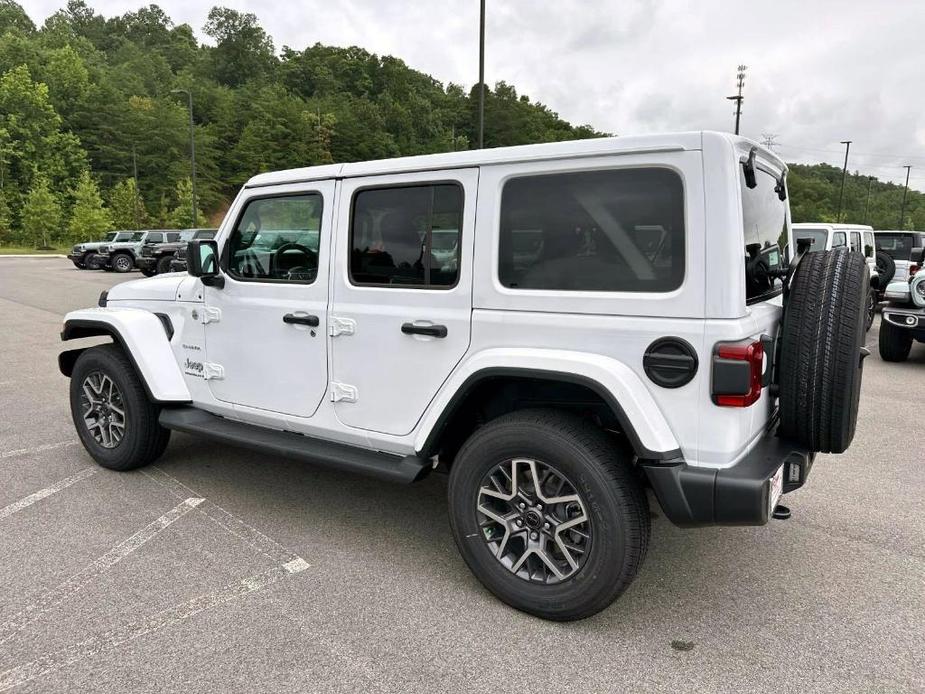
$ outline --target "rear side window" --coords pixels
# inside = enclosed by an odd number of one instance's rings
[[[847,245],[846,236],[845,232],[835,231],[832,237],[832,247],[834,248],[843,247]]]
[[[861,244],[861,237],[860,232],[850,232],[850,249],[855,252],[862,253],[863,251]]]
[[[750,188],[746,185],[744,170],[741,175],[741,181],[745,251],[746,303],[750,304],[766,300],[780,294],[782,290],[783,259],[781,250],[787,239],[786,212],[786,202],[780,200],[777,190],[778,182],[775,177],[761,169],[756,169],[756,187]]]
[[[795,242],[802,240],[808,240],[810,243],[808,251],[816,251],[825,250],[826,242],[828,233],[826,229],[822,228],[796,228],[792,230]]]
[[[668,169],[655,167],[517,177],[507,181],[502,192],[498,279],[505,287],[528,290],[666,292],[678,288],[684,280],[685,241],[683,184],[679,174]]]
[[[874,258],[874,253],[875,245],[874,236],[872,232],[864,232],[863,235],[864,251],[864,255],[869,258]]]
[[[350,276],[354,284],[390,287],[449,288],[457,284],[460,252],[460,235],[463,207],[463,189],[457,184],[434,184],[359,190],[354,197],[351,228]]]
[[[253,199],[247,203],[226,245],[227,273],[240,280],[313,283],[317,275],[323,198],[318,192]]]

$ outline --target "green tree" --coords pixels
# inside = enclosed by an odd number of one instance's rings
[[[181,229],[199,227],[207,226],[207,218],[197,206],[195,222],[192,217],[192,184],[190,178],[183,178],[178,181],[175,192],[177,204],[170,213],[167,222],[167,227]]]
[[[103,205],[103,201],[97,185],[88,172],[83,172],[78,180],[73,193],[74,202],[69,223],[69,231],[71,239],[75,241],[82,241],[96,239],[111,228],[112,223],[110,213]]]
[[[12,217],[6,194],[4,190],[0,187],[0,246],[8,244],[13,240],[13,234]]]
[[[60,224],[62,216],[61,206],[56,196],[50,189],[47,179],[40,175],[35,177],[34,183],[26,196],[21,213],[23,230],[29,243],[43,249],[50,247],[48,241],[59,240],[61,235]]]
[[[213,75],[218,82],[231,86],[237,86],[251,79],[258,80],[266,75],[275,67],[276,59],[272,40],[259,25],[256,16],[251,13],[242,13],[226,7],[213,7],[210,11],[203,31],[217,42],[209,58]]]
[[[109,208],[113,226],[117,229],[140,229],[146,223],[148,216],[143,202],[138,194],[137,186],[134,178],[127,178],[122,181],[111,190],[109,198]]]
[[[20,5],[13,0],[0,0],[0,34],[5,33],[12,29],[27,33],[31,33],[35,31],[35,25]]]

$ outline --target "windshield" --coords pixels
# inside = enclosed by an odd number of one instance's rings
[[[885,252],[895,260],[910,260],[912,247],[914,247],[915,235],[910,233],[906,234],[902,233],[889,234],[879,233],[876,236],[876,245],[878,250]]]
[[[103,237],[103,241],[109,242],[114,241],[117,235],[116,232],[109,232]]]
[[[113,240],[118,242],[127,241],[132,238],[132,232],[118,232]]]
[[[816,251],[825,250],[827,235],[827,231],[824,229],[793,228],[794,243],[799,247],[798,241],[801,239],[808,239],[810,243],[809,251]]]

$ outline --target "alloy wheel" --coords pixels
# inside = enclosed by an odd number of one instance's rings
[[[129,257],[124,255],[120,255],[115,258],[114,264],[116,269],[121,272],[126,272],[132,269],[132,263]]]
[[[583,500],[570,480],[551,465],[533,459],[515,458],[496,465],[484,477],[478,493],[476,508],[480,531],[491,552],[499,562],[515,575],[532,583],[553,584],[568,579],[581,569],[587,559],[591,544],[591,523]]]
[[[85,378],[82,384],[81,402],[84,409],[82,416],[87,429],[98,444],[104,448],[111,449],[119,445],[124,438],[126,425],[125,406],[122,393],[111,378],[100,371],[94,371]]]

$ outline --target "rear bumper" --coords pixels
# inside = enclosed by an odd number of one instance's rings
[[[692,466],[681,460],[646,463],[642,465],[665,514],[676,525],[687,527],[715,525],[763,525],[770,519],[771,479],[783,464],[783,493],[792,491],[805,484],[816,454],[795,442],[781,438],[772,430],[738,463],[728,468],[721,469]]]

